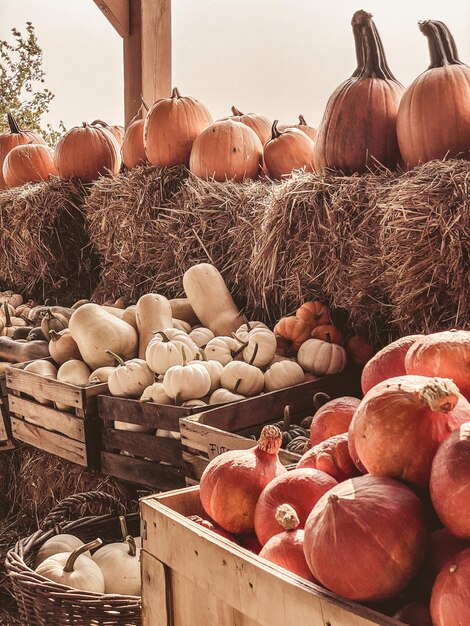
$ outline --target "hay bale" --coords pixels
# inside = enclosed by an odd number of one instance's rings
[[[91,241],[99,256],[102,268],[100,281],[92,297],[98,301],[125,296],[136,298],[141,294],[153,290],[171,270],[173,258],[165,237],[172,224],[172,215],[169,207],[172,197],[188,174],[186,169],[181,166],[160,169],[152,166],[142,166],[110,178],[101,178],[93,184],[85,206],[87,226]]]
[[[85,228],[85,221],[82,206],[88,190],[78,181],[54,179],[50,181],[6,190],[0,194],[0,238],[3,287],[25,291],[42,300],[47,298],[69,303],[80,297],[85,297],[92,292],[97,278],[96,261]]]
[[[470,162],[461,160],[433,161],[412,170],[396,179],[382,196],[379,205],[383,215],[380,242],[384,266],[384,280],[385,289],[392,306],[392,320],[401,334],[428,332],[452,328],[468,328],[470,324]]]

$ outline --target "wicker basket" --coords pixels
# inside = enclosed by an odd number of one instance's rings
[[[63,585],[55,583],[35,573],[33,568],[37,552],[43,543],[57,532],[57,527],[60,523],[60,532],[77,535],[82,541],[87,542],[99,537],[106,543],[121,540],[119,515],[126,514],[123,505],[112,496],[102,492],[96,491],[70,496],[57,505],[43,521],[42,528],[29,537],[21,540],[7,554],[6,567],[13,586],[13,591],[18,607],[22,625],[27,626],[64,626],[70,624],[77,626],[141,626],[141,598],[134,596],[104,594],[79,591]],[[71,522],[65,522],[73,511],[74,516],[83,515],[85,510],[96,510],[97,504],[103,511],[103,505],[112,510],[112,514],[88,516]],[[139,535],[139,514],[135,513],[125,517],[130,534]]]

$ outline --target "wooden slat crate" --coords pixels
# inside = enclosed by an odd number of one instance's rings
[[[97,417],[97,396],[108,391],[107,383],[86,386],[77,386],[41,376],[24,370],[26,363],[9,366],[6,371],[6,379],[12,434],[14,438],[40,449],[91,469],[99,469],[99,421]],[[51,405],[56,402],[71,406],[70,411],[59,410]],[[41,404],[35,400],[33,396],[40,396],[49,401],[50,405]]]
[[[185,482],[182,464],[182,446],[179,440],[126,430],[115,429],[114,422],[119,421],[144,426],[154,430],[160,429],[179,432],[179,419],[201,412],[201,407],[179,407],[147,402],[143,403],[138,400],[114,397],[103,394],[98,401],[98,414],[103,423],[101,431],[101,471],[112,476],[158,490],[166,490],[184,486]]]
[[[11,427],[8,406],[8,395],[6,385],[6,378],[4,373],[0,377],[0,452],[3,451],[13,449],[14,445],[11,435]]]
[[[203,413],[181,419],[180,426],[183,450],[183,459],[186,476],[186,484],[190,486],[199,482],[202,473],[210,460],[219,454],[228,450],[249,448],[255,446],[253,437],[258,437],[264,425],[282,419],[285,407],[290,406],[291,423],[298,423],[306,416],[313,413],[313,396],[320,391],[333,398],[346,395],[361,397],[359,371],[351,370],[339,374],[304,383],[228,405],[223,405]],[[287,465],[295,463],[299,460],[300,455],[281,449],[279,456],[281,462]]]
[[[142,499],[141,506],[143,549],[141,554],[142,574],[142,602],[143,626],[206,626],[210,625],[239,626],[405,626],[400,622],[331,593],[285,570],[258,557],[254,554],[188,519],[187,515],[202,514],[198,486]]]

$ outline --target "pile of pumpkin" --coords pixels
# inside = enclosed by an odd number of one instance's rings
[[[277,460],[282,434],[275,425],[265,426],[256,447],[249,450],[227,452],[210,461],[200,481],[200,499],[208,518],[194,520],[304,578],[349,599],[380,607],[382,600],[400,610],[394,616],[412,626],[458,626],[470,623],[470,331],[452,331],[401,338],[376,354],[365,366],[362,376],[363,400],[345,397],[326,403],[310,420],[311,450],[305,453],[295,469],[289,471]]]
[[[141,537],[133,537],[128,533],[125,518],[120,516],[120,522],[122,537],[122,541],[110,543],[103,545],[103,541],[99,538],[84,544],[77,536],[65,533],[59,533],[44,542],[38,550],[35,563],[36,573],[51,581],[82,591],[107,594],[120,594],[132,596],[141,596],[140,558],[141,542]]]
[[[170,97],[156,101],[143,119],[135,119],[126,130],[119,126],[110,126],[100,121],[72,128],[59,142],[53,154],[37,134],[20,131],[12,115],[8,116],[11,132],[0,136],[0,189],[46,179],[51,175],[63,178],[77,177],[84,182],[91,182],[101,175],[118,174],[122,161],[128,169],[147,162],[162,167],[186,165],[195,176],[223,181],[229,179],[237,181],[256,178],[263,172],[273,179],[279,179],[295,170],[318,171],[331,168],[347,173],[362,172],[379,163],[394,170],[398,165],[412,166],[434,159],[470,157],[470,132],[468,122],[470,68],[459,60],[455,42],[448,28],[440,21],[420,22],[420,29],[428,39],[432,64],[406,90],[394,77],[388,65],[381,40],[371,15],[361,10],[353,14],[352,25],[356,48],[357,66],[352,76],[338,87],[330,97],[318,132],[300,116],[300,124],[281,125],[257,113],[244,114],[232,106],[232,116],[214,122],[208,109],[196,99],[182,96],[175,87]],[[440,133],[428,133],[428,127],[439,127]]]

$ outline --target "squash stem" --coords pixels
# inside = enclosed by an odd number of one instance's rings
[[[119,517],[119,522],[121,534],[123,541],[126,541],[126,539],[129,534],[125,517],[121,515]]]
[[[259,347],[258,341],[257,343],[256,341],[252,356],[249,362],[249,365],[253,365],[253,364],[256,359],[258,353]]]
[[[68,558],[65,565],[63,569],[64,572],[69,573],[73,572],[75,563],[78,557],[85,552],[92,549],[100,547],[103,543],[101,539],[97,538],[95,540],[81,546],[72,552]]]
[[[290,406],[286,405],[284,409],[283,418],[283,431],[285,432],[289,432],[291,428],[290,410]]]
[[[128,554],[132,557],[136,557],[137,552],[135,540],[131,535],[127,535],[125,539],[125,540],[128,545]]]
[[[308,125],[305,118],[301,113],[298,117],[299,121],[299,125],[302,126],[308,126]]]
[[[452,55],[449,57],[448,52],[451,52],[452,46],[449,40],[445,44],[442,37],[442,35],[444,30],[442,26],[434,21],[429,20],[425,21],[419,22],[419,27],[422,33],[427,37],[431,62],[428,68],[429,69],[444,67],[448,65],[456,64]]]
[[[232,116],[243,116],[244,114],[234,106],[231,107]]]
[[[21,130],[15,118],[11,112],[7,112],[7,118],[11,134],[20,134]]]
[[[274,120],[271,131],[272,133],[272,139],[275,139],[281,136],[283,134],[281,133],[283,132],[279,131],[278,126],[279,120]]]
[[[166,334],[162,331],[152,331],[152,334],[155,335],[159,335],[162,337],[162,341],[165,343],[171,342],[170,341],[170,340]]]
[[[105,350],[105,353],[111,356],[117,361],[118,365],[118,367],[123,366],[125,366],[125,362],[124,361],[120,356],[109,350]]]
[[[238,379],[233,389],[233,393],[236,394],[237,394],[239,387],[242,381],[242,379]]]

